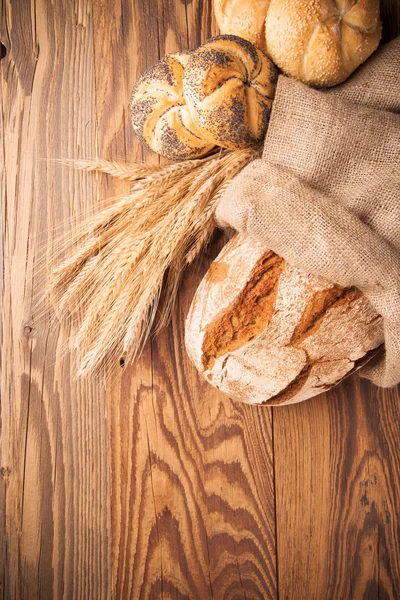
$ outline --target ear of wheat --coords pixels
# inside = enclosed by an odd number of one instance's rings
[[[137,357],[149,335],[158,309],[158,327],[168,323],[183,271],[197,256],[210,239],[214,228],[214,215],[217,201],[222,189],[244,166],[259,156],[260,148],[254,147],[234,151],[223,150],[203,158],[161,167],[141,164],[122,165],[101,160],[63,161],[67,165],[88,171],[98,171],[133,182],[130,193],[117,199],[111,206],[103,210],[72,235],[73,244],[77,249],[59,264],[54,256],[46,295],[50,298],[61,319],[78,317],[78,330],[73,343],[82,358],[78,375],[88,375],[102,365],[113,365],[121,354],[128,363]],[[159,309],[159,300],[163,284],[165,301]]]

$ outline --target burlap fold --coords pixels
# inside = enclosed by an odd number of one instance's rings
[[[400,383],[400,114],[400,37],[381,49],[345,83],[329,91],[318,91],[280,75],[262,158],[253,162],[236,177],[222,197],[217,209],[217,222],[257,239],[295,266],[309,273],[322,276],[342,286],[355,286],[364,292],[384,321],[385,353],[364,367],[360,374],[381,386],[388,387]]]

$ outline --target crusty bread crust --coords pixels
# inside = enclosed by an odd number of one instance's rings
[[[253,241],[236,236],[225,247],[210,269],[197,290],[186,321],[185,342],[189,354],[198,369],[210,383],[237,399],[251,404],[287,404],[301,401],[316,395],[335,385],[371,357],[383,343],[383,331],[382,320],[359,290],[334,285],[321,278],[309,276],[291,267],[282,259]]]
[[[183,94],[183,74],[189,55],[184,53],[177,53],[166,56],[142,74],[136,83],[131,94],[130,107],[131,121],[135,132],[141,142],[155,152],[172,160],[182,160],[199,157],[212,150],[213,144],[205,141],[193,122],[188,111]]]
[[[216,145],[226,148],[237,149],[249,146],[263,139],[266,133],[277,77],[277,69],[266,55],[248,41],[237,36],[227,35],[212,38],[190,54],[180,53],[168,55],[142,74],[133,89],[130,104],[131,119],[134,130],[140,141],[154,151],[172,160],[181,160],[203,156]]]
[[[218,146],[235,149],[251,145],[265,138],[277,77],[277,69],[264,53],[247,40],[234,35],[223,35],[211,39],[190,54],[184,73],[183,85],[185,98],[192,120],[205,139]]]
[[[220,30],[221,34],[235,34],[250,41],[263,50],[266,46],[265,35],[265,21],[270,0],[214,0],[214,10],[218,26]]]
[[[286,74],[316,87],[328,87],[336,85],[348,78],[351,73],[371,55],[378,46],[381,36],[381,22],[379,16],[379,0],[270,0],[268,11],[265,23],[266,49],[268,54],[279,68]]]

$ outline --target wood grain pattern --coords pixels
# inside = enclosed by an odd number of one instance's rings
[[[198,379],[183,352],[183,313],[181,309],[170,329],[148,347],[142,360],[135,367],[126,369],[108,387],[112,486],[113,571],[116,598],[156,598],[160,597],[201,598],[242,597],[244,585],[248,598],[274,598],[276,594],[275,569],[275,540],[270,413],[249,411],[247,407],[234,407]],[[130,89],[141,70],[151,65],[166,53],[193,47],[212,34],[210,5],[194,2],[187,5],[171,0],[155,6],[145,2],[113,7],[111,15],[107,3],[97,2],[93,11],[95,28],[103,31],[103,39],[95,42],[96,56],[102,58],[95,64],[96,90],[115,89],[107,83],[116,81],[116,97],[129,96]],[[111,92],[97,103],[100,137],[99,154],[111,159],[142,156],[153,162],[157,157],[140,147],[134,139],[126,110],[121,102],[113,101]],[[127,22],[137,22],[137,36],[117,53],[106,52],[112,40],[126,39],[121,25]],[[207,261],[197,267],[197,274],[186,280],[181,299],[186,310],[201,275],[206,269]],[[111,196],[124,188],[122,184],[104,181],[103,196]],[[195,412],[198,404],[202,407],[200,413]]]
[[[0,11],[1,72],[0,149],[2,278],[0,448],[0,599],[208,599],[370,600],[400,597],[400,523],[399,392],[381,391],[353,377],[330,393],[297,406],[272,408],[242,406],[215,391],[200,379],[184,353],[183,324],[195,287],[224,240],[218,236],[210,249],[185,277],[171,326],[148,345],[140,361],[132,367],[121,367],[111,381],[74,382],[74,355],[64,354],[70,332],[59,328],[49,313],[40,317],[36,302],[45,278],[41,260],[55,243],[56,234],[126,189],[123,183],[62,169],[48,158],[101,156],[108,159],[159,161],[157,157],[139,146],[133,135],[127,108],[130,90],[139,73],[166,53],[194,47],[216,32],[210,0],[73,0],[66,2],[3,0]],[[398,0],[382,1],[386,40],[400,32]]]
[[[381,390],[354,375],[328,393],[299,405],[274,409],[274,453],[279,598],[300,600],[339,599],[363,600],[394,599],[400,598],[400,479],[398,445],[400,437],[400,424],[399,390]],[[400,33],[400,7],[398,2],[381,1],[381,14],[384,25],[382,41],[388,41]]]
[[[110,542],[109,482],[107,464],[107,436],[104,386],[74,381],[72,356],[62,356],[63,347],[68,344],[68,331],[59,331],[46,314],[38,321],[37,299],[44,285],[43,252],[53,244],[56,231],[79,213],[88,213],[96,196],[96,184],[92,177],[61,170],[51,159],[63,156],[92,155],[96,145],[95,94],[93,68],[93,32],[90,1],[82,0],[54,5],[45,0],[29,3],[19,0],[2,4],[1,39],[8,51],[1,63],[2,163],[3,270],[2,291],[2,342],[1,469],[2,575],[1,596],[7,599],[34,598],[109,598],[111,586],[110,570],[106,568],[111,561]]]
[[[114,517],[118,513],[120,537],[114,536],[116,598],[243,598],[276,598],[275,563],[275,536],[271,426],[271,411],[241,406],[218,394],[197,377],[184,352],[182,323],[201,269],[185,280],[179,306],[172,324],[152,345],[138,372],[126,369],[114,391],[115,402],[120,398],[119,416],[113,413],[111,437],[115,445],[112,472]],[[151,357],[153,365],[152,380],[145,368]],[[128,532],[120,523],[132,523]]]
[[[352,377],[326,395],[289,409],[283,407],[274,411],[274,454],[276,477],[277,550],[279,570],[280,594],[282,598],[314,599],[361,598],[367,600],[400,597],[400,464],[397,444],[400,436],[400,411],[398,393],[376,389],[365,381]]]

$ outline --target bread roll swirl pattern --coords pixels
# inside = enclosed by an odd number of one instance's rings
[[[184,94],[190,114],[195,125],[209,142],[219,146],[234,149],[241,148],[262,140],[266,133],[277,77],[277,70],[265,54],[248,41],[237,36],[229,35],[222,35],[211,39],[191,53],[184,72]]]
[[[381,35],[381,24],[379,16],[379,0],[270,0],[269,7],[265,23],[266,47],[267,52],[274,62],[284,73],[316,87],[330,87],[342,82],[361,64],[367,59],[378,46]]]
[[[179,53],[166,56],[142,74],[133,89],[130,104],[131,119],[134,130],[140,141],[154,151],[172,160],[182,160],[202,156],[212,149],[213,144],[205,140],[197,129],[192,120],[183,95],[183,73],[189,55],[184,53]]]

